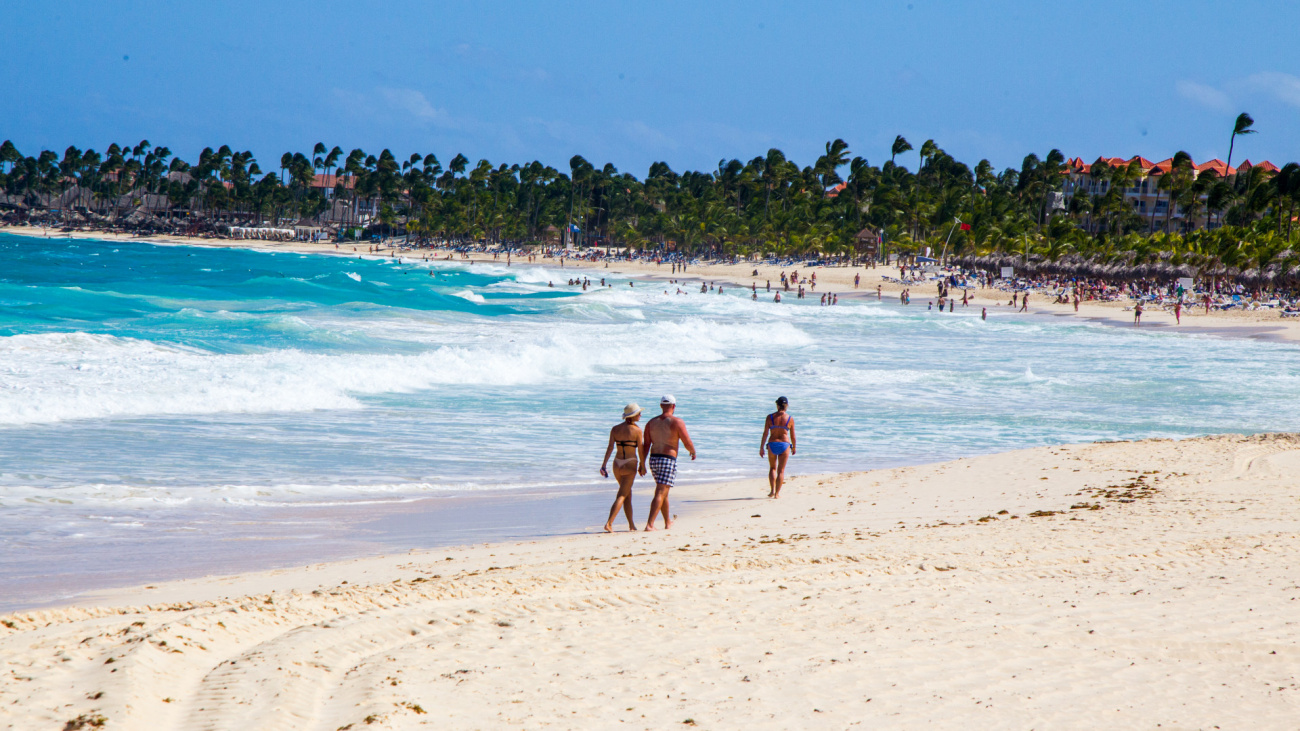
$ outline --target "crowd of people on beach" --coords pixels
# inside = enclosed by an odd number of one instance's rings
[[[611,429],[604,457],[599,472],[603,478],[614,477],[619,486],[604,529],[612,533],[614,521],[622,510],[632,532],[638,530],[632,505],[632,487],[636,477],[651,474],[656,484],[644,530],[654,532],[656,520],[662,516],[664,529],[671,528],[674,518],[670,511],[669,494],[676,482],[679,449],[684,446],[693,461],[697,456],[696,447],[683,420],[676,415],[677,399],[672,395],[663,395],[659,402],[661,413],[648,421],[644,427],[639,426],[642,410],[633,402],[624,407],[621,421]],[[778,499],[785,481],[785,471],[789,460],[796,452],[795,420],[788,410],[788,399],[782,396],[776,399],[776,410],[765,418],[759,446],[759,456],[768,458],[769,498]]]

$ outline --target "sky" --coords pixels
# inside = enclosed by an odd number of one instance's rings
[[[512,163],[537,159],[567,172],[573,154],[643,177],[652,161],[666,161],[673,170],[715,170],[720,159],[751,159],[776,146],[801,165],[812,164],[830,139],[844,138],[852,154],[881,165],[898,133],[918,148],[927,138],[970,166],[986,157],[999,169],[1054,148],[1089,161],[1100,155],[1162,159],[1184,149],[1196,160],[1227,156],[1233,120],[1243,110],[1255,117],[1257,134],[1238,139],[1232,160],[1300,160],[1300,58],[1288,36],[1300,23],[1300,3],[1285,1],[1036,2],[905,0],[842,2],[615,2],[350,2],[281,0],[192,2],[6,0],[4,54],[0,55],[0,139],[11,139],[23,153],[151,141],[192,162],[205,146],[251,150],[269,171],[285,150],[309,153],[315,143],[376,153],[386,147],[403,159],[414,153]],[[916,151],[897,160],[915,170]]]

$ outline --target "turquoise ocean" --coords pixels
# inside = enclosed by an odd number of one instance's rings
[[[661,283],[616,279],[586,292],[564,285],[574,269],[437,262],[79,240],[48,240],[0,234],[0,609],[36,605],[92,588],[470,542],[591,530],[603,523],[613,483],[596,474],[608,431],[630,400],[653,410],[660,394],[673,393],[699,447],[699,461],[682,463],[681,483],[761,476],[766,466],[756,453],[763,419],[779,394],[789,397],[799,430],[798,474],[936,461],[1051,443],[1300,429],[1300,347],[1281,343],[1207,338],[1099,326],[1068,318],[997,313],[982,323],[977,307],[944,314],[927,310],[920,286],[911,305],[844,298],[836,307],[818,307],[817,300],[753,301],[746,289],[679,295]],[[639,517],[646,511],[649,483],[642,479],[635,503]]]

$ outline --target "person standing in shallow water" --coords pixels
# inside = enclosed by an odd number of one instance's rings
[[[796,452],[796,439],[793,418],[788,412],[788,399],[783,396],[776,399],[777,411],[767,416],[760,444],[760,457],[767,455],[769,462],[769,483],[770,487],[769,498],[778,498],[784,479],[785,469],[789,459]]]
[[[617,453],[613,461],[613,472],[618,484],[618,491],[604,528],[604,532],[612,532],[613,522],[621,507],[624,511],[631,531],[638,530],[634,521],[632,502],[632,486],[637,473],[641,456],[639,452],[642,446],[642,430],[637,424],[641,415],[641,408],[635,404],[628,404],[623,411],[623,421],[611,429],[606,452],[600,471],[601,477],[609,477],[609,472],[607,468],[611,454]],[[641,465],[640,474],[645,475],[645,468]]]

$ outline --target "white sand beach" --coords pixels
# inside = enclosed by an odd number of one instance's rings
[[[1300,555],[1300,435],[1261,435],[1060,446],[906,468],[793,479],[779,501],[766,500],[762,481],[681,487],[674,493],[681,519],[669,532],[598,534],[603,515],[591,515],[592,532],[526,543],[483,545],[105,592],[69,606],[0,617],[0,728],[224,729],[749,728],[1293,728],[1300,715],[1300,590],[1293,567]]]

